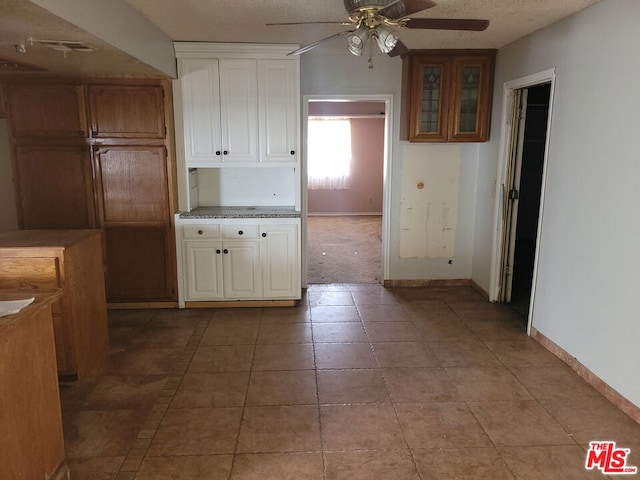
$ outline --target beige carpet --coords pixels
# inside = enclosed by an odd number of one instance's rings
[[[381,283],[382,277],[381,216],[308,216],[307,251],[307,280],[309,284],[334,283]]]

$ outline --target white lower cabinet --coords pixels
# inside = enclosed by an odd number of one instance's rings
[[[182,266],[178,269],[181,276],[180,307],[186,302],[204,301],[301,299],[300,219],[286,219],[287,223],[271,218],[268,222],[258,224],[242,223],[237,220],[233,223],[208,223],[177,222],[178,245],[182,247],[177,256]]]

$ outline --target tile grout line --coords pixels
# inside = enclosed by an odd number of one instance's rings
[[[134,480],[135,477],[165,415],[181,383],[209,322],[206,318],[200,320],[196,326],[185,347],[181,353],[172,371],[168,376],[162,391],[154,403],[151,410],[128,452],[116,475],[114,480]]]
[[[249,389],[250,389],[257,346],[263,319],[264,308],[262,308],[260,312],[260,317],[253,347],[253,351],[250,365],[249,366],[249,374],[244,393],[244,398],[241,410],[240,420],[238,426],[236,438],[232,455],[231,465],[230,465],[228,478],[231,479],[234,469],[238,452],[239,441],[244,419],[247,404]]]

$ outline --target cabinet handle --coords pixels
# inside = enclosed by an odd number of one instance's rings
[[[229,151],[225,150],[223,152],[224,155],[228,155],[229,153]]]
[[[214,153],[218,156],[222,155],[221,154],[221,150],[220,152],[219,150]]]
[[[198,233],[200,235],[204,234],[203,233],[203,230],[198,230],[197,234]]]
[[[224,254],[228,254],[229,253],[228,249],[224,249],[223,252]]]
[[[243,235],[244,232],[241,230],[239,230],[238,233],[239,235]]]
[[[290,153],[291,155],[295,155],[295,151],[293,150],[291,150]]]
[[[221,250],[220,249],[216,249],[216,253],[219,254],[221,253]]]
[[[265,232],[264,231],[261,235],[263,238],[267,237],[267,233]]]

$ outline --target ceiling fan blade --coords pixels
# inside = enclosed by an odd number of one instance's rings
[[[304,46],[299,49],[289,53],[286,55],[298,55],[306,52],[326,42],[335,38],[341,37],[355,32],[355,30],[350,30],[348,31],[344,31],[319,40],[308,45]]]
[[[323,22],[295,22],[273,23],[268,23],[264,25],[269,26],[273,26],[294,25],[306,25],[319,24],[342,25],[352,25],[352,22],[340,21],[327,21]]]
[[[402,41],[398,40],[395,46],[388,54],[389,57],[394,57],[398,56],[403,57],[407,54],[409,53],[409,49],[406,46]]]
[[[425,18],[416,18],[414,19],[409,19],[404,27],[411,29],[429,29],[452,30],[482,31],[486,30],[489,25],[489,20],[463,19],[447,19]]]
[[[403,18],[424,10],[435,7],[436,3],[431,0],[398,0],[381,9],[376,13],[379,15],[391,19],[398,19]]]

